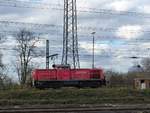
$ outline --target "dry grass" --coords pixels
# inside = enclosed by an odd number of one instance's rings
[[[45,90],[29,89],[16,89],[1,91],[0,94],[0,105],[28,105],[33,104],[31,105],[39,104],[37,105],[44,104],[95,104],[114,103],[120,103],[125,104],[123,103],[129,104],[136,103],[150,103],[150,90],[146,90],[142,91],[133,89],[123,88],[99,88],[95,89],[89,88],[82,89],[72,88],[63,88],[59,89],[49,89]]]

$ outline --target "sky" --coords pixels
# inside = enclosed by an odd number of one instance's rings
[[[95,67],[99,68],[100,66],[104,69],[110,69],[115,70],[119,72],[127,72],[130,67],[136,62],[140,63],[141,59],[149,57],[150,43],[150,30],[149,32],[150,24],[149,20],[150,16],[150,0],[77,0],[78,18],[78,31],[80,63],[82,68],[91,68],[92,64],[92,32],[96,32],[95,36]],[[42,33],[40,42],[36,45],[41,48],[45,50],[45,40],[48,39],[50,40],[50,53],[53,54],[58,53],[59,55],[58,59],[56,60],[56,64],[61,62],[62,45],[63,17],[63,10],[63,0],[0,0],[0,21],[1,27],[0,29],[1,35],[5,35],[7,38],[5,42],[1,44],[0,48],[3,53],[3,60],[6,65],[11,65],[15,58],[16,54],[11,49],[15,47],[16,43],[13,37],[9,33],[8,31],[16,31],[22,28],[25,28],[32,31]],[[45,68],[45,57],[33,59],[37,62],[41,64],[38,68]],[[130,57],[139,57],[139,59],[134,59]],[[23,23],[34,23],[31,25]],[[12,22],[9,25],[6,21]],[[20,24],[16,23],[18,22],[23,22]],[[6,47],[8,49],[2,49]]]

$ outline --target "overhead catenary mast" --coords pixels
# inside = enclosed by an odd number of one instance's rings
[[[54,66],[55,64],[55,59],[58,58],[58,54],[51,54],[50,56],[49,52],[50,48],[49,50],[49,40],[46,40],[46,69],[49,69],[49,63],[50,63],[49,59],[53,60],[54,65],[53,63]]]
[[[46,40],[46,69],[49,69],[49,40]]]
[[[77,27],[77,15],[76,0],[64,0],[64,18],[63,35],[63,48],[62,61],[62,65],[69,65],[73,68],[80,68],[79,58],[78,49],[78,44]]]

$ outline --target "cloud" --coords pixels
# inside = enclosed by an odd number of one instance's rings
[[[122,38],[129,39],[137,38],[142,35],[142,31],[141,33],[142,29],[143,28],[139,25],[126,25],[122,26],[119,28],[118,29],[116,32],[116,34],[117,36]]]
[[[46,41],[44,40],[40,40],[42,41],[38,41],[35,45],[37,47],[38,47],[42,48],[46,46]]]
[[[98,29],[94,30],[98,38],[96,39],[95,44],[95,58],[97,66],[102,65],[102,67],[108,68],[113,67],[113,69],[117,69],[125,71],[132,64],[131,60],[124,58],[130,56],[135,55],[139,53],[143,55],[143,48],[149,48],[149,44],[140,42],[139,45],[141,49],[136,45],[132,47],[128,45],[130,42],[125,46],[121,45],[126,41],[132,41],[129,39],[135,39],[139,37],[143,39],[144,38],[148,39],[149,35],[143,35],[141,31],[145,30],[145,27],[141,26],[146,20],[143,16],[139,17],[135,15],[116,15],[104,13],[84,13],[78,12],[78,23],[82,26],[89,26],[93,28],[95,27],[100,28],[119,28],[115,31],[106,31]],[[43,9],[37,8],[31,9],[33,8],[28,8],[0,7],[0,16],[1,20],[5,20],[36,23],[46,24],[50,24],[63,25],[63,11],[61,10]],[[150,11],[149,0],[141,0],[143,1],[137,0],[81,0],[77,0],[77,7],[81,10],[92,10],[89,8],[96,9],[109,9],[117,11],[135,11],[148,13]],[[91,58],[93,45],[91,39],[91,32],[93,32],[93,29],[84,29],[83,27],[82,32],[78,32],[80,48],[79,48],[81,67],[91,67],[91,62],[88,61]],[[43,40],[36,45],[40,48],[45,48],[45,39],[50,39],[50,54],[56,53],[60,53],[59,58],[59,63],[60,63],[62,51],[62,42],[63,36],[58,34],[60,31],[62,35],[63,27],[56,30],[58,33],[54,32],[53,35],[42,36]],[[41,2],[41,7],[44,7],[44,3],[46,8],[48,4],[56,4],[60,3],[62,8],[63,4],[63,0],[19,0],[22,1],[30,1],[34,3],[30,6],[35,5],[36,7],[36,2]],[[45,31],[49,32],[57,28],[38,28],[34,27],[36,31],[40,30],[41,32]],[[0,46],[11,47],[16,43],[10,40],[7,42]],[[45,60],[41,58],[34,59],[37,63],[42,61],[41,66],[45,68]],[[7,27],[12,30],[13,29],[17,29],[19,25],[15,25]],[[109,43],[105,42],[102,44],[100,43],[104,40],[110,41],[114,42],[110,45]],[[119,40],[118,37],[121,37],[123,41],[122,43],[115,43]],[[8,62],[11,57],[10,53],[10,58],[4,58]],[[89,36],[82,37],[82,33]],[[1,29],[6,28],[6,26],[2,27],[1,25]],[[136,47],[139,51],[135,50]],[[107,55],[111,57],[106,57]],[[149,22],[148,18],[147,22]],[[146,28],[149,29],[149,27]],[[3,51],[6,52],[6,50]],[[26,26],[29,27],[31,26]]]
[[[105,6],[110,9],[110,8],[117,11],[128,11],[132,6],[133,8],[133,0],[132,2],[128,0],[122,0],[118,1],[115,1]]]
[[[140,9],[138,10],[144,13],[150,13],[150,5],[143,5],[145,6],[141,6],[137,9]]]
[[[150,42],[145,42],[147,43],[143,43],[142,42],[141,47],[148,49],[150,49]]]
[[[94,46],[95,50],[95,52],[94,50],[95,54],[101,54],[109,50],[107,49],[110,49],[110,46],[107,44],[94,44],[95,48]],[[93,44],[91,43],[84,42],[80,42],[79,44],[80,48],[85,49],[87,53],[90,53],[90,55],[93,51]]]

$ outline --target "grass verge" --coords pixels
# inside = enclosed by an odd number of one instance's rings
[[[98,88],[94,89],[90,88],[81,89],[73,88],[62,88],[60,89],[49,89],[45,90],[29,89],[17,89],[2,91],[0,91],[0,104],[1,106],[5,105],[36,105],[55,104],[102,104],[107,103],[116,104],[120,103],[121,104],[141,104],[150,103],[150,90],[142,90],[144,91],[139,90],[124,88]]]

